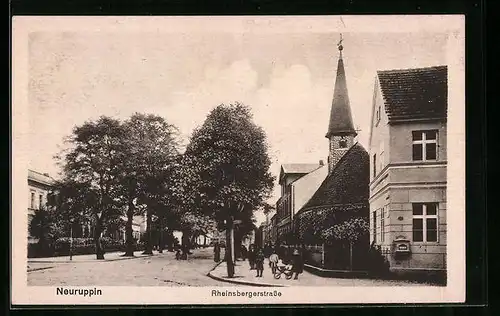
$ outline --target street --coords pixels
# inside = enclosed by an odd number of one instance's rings
[[[93,256],[85,255],[74,258],[74,261],[70,262],[67,257],[48,258],[38,261],[30,261],[28,266],[28,286],[35,286],[174,286],[247,286],[257,282],[273,285],[298,286],[419,286],[426,285],[413,282],[363,279],[347,279],[320,277],[305,271],[298,280],[285,280],[284,277],[279,280],[274,279],[266,263],[263,278],[255,278],[255,270],[249,270],[247,261],[236,263],[236,280],[244,281],[243,284],[228,283],[225,263],[220,264],[214,271],[213,248],[194,249],[188,260],[176,260],[173,252],[156,253],[152,256],[144,256],[131,259],[124,259],[117,253],[106,253],[106,261],[96,261]],[[206,275],[210,270],[215,279]],[[141,252],[137,252],[135,256],[140,256]]]
[[[57,286],[61,285],[72,286],[188,286],[225,286],[229,284],[211,279],[207,274],[215,265],[212,248],[195,249],[188,260],[176,260],[174,252],[167,252],[149,257],[138,258],[123,260],[100,262],[82,262],[28,263],[32,272],[28,272],[28,286]]]

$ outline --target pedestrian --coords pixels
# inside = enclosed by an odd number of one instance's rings
[[[256,250],[255,260],[255,264],[257,272],[257,277],[262,277],[263,272],[264,268],[264,262],[265,258],[264,254],[263,249],[260,248]]]
[[[215,262],[219,262],[220,260],[220,253],[221,251],[220,246],[218,242],[217,241],[214,245],[214,260]]]
[[[275,274],[279,258],[275,250],[274,250],[270,256],[269,259],[269,263],[271,268],[272,274]]]
[[[292,254],[292,270],[295,274],[294,279],[296,280],[298,279],[298,275],[302,273],[303,271],[303,265],[304,265],[302,256],[298,249],[295,249]]]
[[[271,249],[269,243],[266,243],[265,247],[264,248],[264,254],[265,258],[269,258],[269,257],[271,254]]]
[[[241,247],[241,257],[243,261],[245,261],[247,257],[247,247],[246,249],[245,245],[242,244]]]
[[[255,246],[256,245],[252,244],[249,246],[249,250],[247,255],[248,257],[250,268],[250,270],[254,270],[255,268],[255,257],[256,255]]]

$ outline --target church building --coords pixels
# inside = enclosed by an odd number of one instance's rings
[[[326,138],[329,142],[329,148],[327,164],[328,168],[324,179],[308,200],[295,215],[294,222],[294,233],[300,243],[305,244],[310,250],[310,256],[308,264],[322,269],[341,270],[365,270],[363,259],[369,247],[369,154],[356,139],[357,134],[352,118],[344,66],[342,41],[338,44],[339,54],[336,78]]]

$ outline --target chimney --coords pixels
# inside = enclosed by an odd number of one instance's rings
[[[320,166],[324,166],[324,161],[323,160],[319,160],[319,164]]]

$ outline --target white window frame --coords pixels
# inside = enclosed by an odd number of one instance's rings
[[[35,209],[36,205],[36,192],[34,191],[30,191],[30,207],[31,209]]]
[[[378,105],[378,107],[376,111],[376,126],[378,125],[381,119],[381,105]]]
[[[40,194],[38,194],[39,199],[38,204],[38,208],[41,209],[44,207],[44,199],[43,194],[38,193]]]
[[[439,243],[439,203],[430,202],[426,203],[424,202],[422,203],[412,203],[415,204],[421,204],[422,206],[422,215],[414,215],[413,213],[413,219],[422,219],[422,241],[413,241],[416,243]],[[427,219],[436,219],[436,240],[434,241],[427,241]],[[427,212],[427,205],[429,204],[435,204],[436,206],[436,214],[434,215],[428,215]],[[414,231],[413,224],[413,220],[412,223],[412,241],[413,239],[413,229]]]
[[[411,131],[418,133],[422,136],[422,140],[413,140],[413,135],[412,138],[412,144],[421,144],[422,146],[422,160],[413,160],[416,161],[437,161],[438,159],[438,131],[436,130],[421,130],[417,131]],[[437,158],[428,160],[426,156],[426,144],[435,144],[436,146],[436,157]],[[426,139],[426,133],[429,132],[433,132],[437,133],[435,139]],[[412,161],[413,159],[413,145],[412,147]]]

